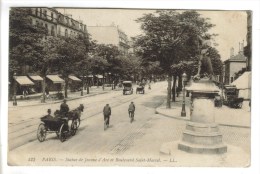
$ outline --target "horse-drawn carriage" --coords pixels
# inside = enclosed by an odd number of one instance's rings
[[[140,83],[139,86],[136,87],[136,94],[138,93],[141,94],[139,93],[144,94],[145,92],[145,84],[144,83]]]
[[[76,133],[80,124],[80,120],[81,112],[83,112],[84,108],[84,107],[81,103],[80,106],[77,108],[71,111],[69,111],[67,115],[60,114],[59,111],[55,111],[54,117],[49,115],[40,118],[42,122],[38,127],[37,134],[37,139],[41,142],[45,141],[48,132],[49,133],[56,133],[57,137],[59,138],[61,142],[64,142],[67,138],[69,136],[74,136]]]

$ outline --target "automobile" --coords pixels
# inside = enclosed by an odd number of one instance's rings
[[[123,86],[123,95],[129,94],[133,94],[133,92],[132,81],[124,81],[122,82]]]
[[[144,94],[145,93],[145,89],[143,88],[145,88],[145,84],[144,83],[140,83],[138,87],[136,89],[136,95],[137,93],[141,94],[139,93]]]
[[[244,98],[240,97],[239,96],[239,89],[235,88],[237,87],[233,85],[225,85],[224,87],[224,91],[225,97],[223,103],[224,104],[232,108],[241,108],[243,103]]]

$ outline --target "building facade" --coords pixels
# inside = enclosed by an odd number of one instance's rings
[[[128,38],[126,34],[116,26],[112,25],[110,26],[88,26],[87,29],[89,34],[92,39],[92,40],[96,40],[99,44],[111,44],[117,46],[122,53],[124,54],[128,54],[129,46],[128,42]]]
[[[83,35],[87,34],[87,26],[80,21],[73,19],[71,15],[68,15],[62,14],[53,8],[30,8],[30,13],[31,23],[34,25],[40,25],[45,27],[48,31],[48,35],[55,36],[74,37],[79,35]]]
[[[237,73],[244,68],[246,68],[247,64],[247,59],[244,54],[243,47],[244,49],[244,43],[239,43],[239,51],[237,55],[234,55],[234,48],[231,48],[231,53],[230,58],[225,61],[224,62],[224,73],[225,71],[224,78],[224,83],[228,85],[232,83],[235,79],[236,73]]]
[[[27,8],[28,12],[28,16],[30,20],[31,25],[34,25],[44,27],[47,29],[47,35],[41,39],[44,39],[49,36],[58,37],[76,37],[80,35],[83,36],[87,34],[87,26],[80,21],[73,19],[71,15],[66,15],[59,12],[55,8],[33,7],[31,8]],[[43,79],[38,76],[40,79],[34,80],[33,75],[34,73],[29,65],[21,65],[19,74],[17,74],[12,78],[15,79],[11,82],[10,87],[13,90],[10,90],[10,96],[15,95],[19,95],[25,92],[25,91],[29,94],[31,93],[26,91],[31,91],[37,92],[42,91],[42,84]],[[54,81],[47,77],[46,80],[49,90],[59,90],[64,82],[63,81]],[[55,75],[56,78],[59,78],[58,75]],[[49,85],[48,83],[49,80]]]
[[[246,38],[247,42],[247,45],[248,46],[244,47],[244,51],[245,55],[247,58],[247,71],[251,71],[252,63],[252,56],[251,51],[252,53],[252,47],[251,49],[252,45],[252,11],[247,11],[247,34]]]

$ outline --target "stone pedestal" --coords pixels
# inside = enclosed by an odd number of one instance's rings
[[[183,136],[181,141],[178,145],[178,149],[184,151],[191,153],[214,154],[219,154],[227,152],[227,147],[222,141],[222,136],[219,131],[218,126],[215,122],[214,111],[214,97],[218,92],[218,88],[208,79],[203,79],[197,82],[193,82],[190,87],[186,88],[191,94],[191,99],[192,101],[191,108],[192,106],[191,121],[187,122],[185,131],[183,132]]]

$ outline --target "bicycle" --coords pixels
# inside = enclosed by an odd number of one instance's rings
[[[130,122],[131,124],[134,120],[134,111],[129,111]]]
[[[104,121],[104,132],[107,128],[107,119],[108,121],[107,117]]]
[[[104,121],[104,131],[109,127],[108,120],[109,122],[109,117],[106,117]]]

